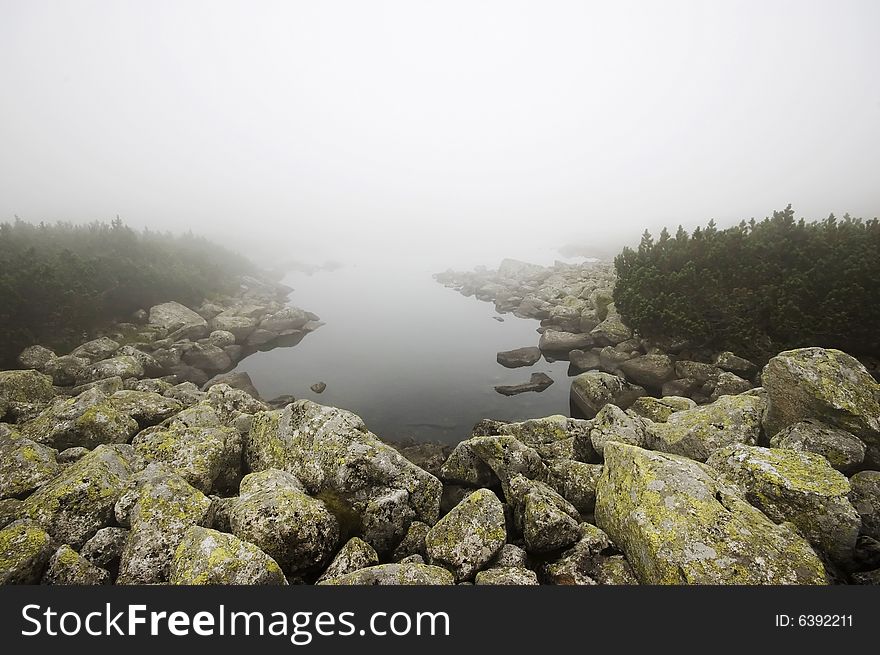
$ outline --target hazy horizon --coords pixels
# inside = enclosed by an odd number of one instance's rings
[[[315,263],[360,255],[384,257],[417,252],[493,265],[499,255],[580,243],[617,244],[634,241],[643,230],[682,224],[690,228],[713,218],[721,225],[765,216],[791,202],[800,217],[823,218],[832,212],[869,218],[880,214],[880,91],[878,80],[880,4],[873,2],[604,3],[583,2],[178,2],[177,3],[0,1],[0,80],[6,100],[0,108],[0,220],[106,220],[120,214],[130,226],[201,233],[251,254],[289,257]]]

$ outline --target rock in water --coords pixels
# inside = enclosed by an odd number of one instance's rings
[[[553,379],[544,373],[532,373],[529,382],[517,385],[502,385],[494,387],[495,391],[505,396],[509,396],[531,391],[538,392],[542,392],[554,383]]]
[[[311,385],[310,388],[314,393],[319,394],[323,393],[327,386],[325,382],[321,381]]]
[[[717,479],[713,469],[682,457],[644,450],[636,446],[610,442],[605,445],[605,467],[597,489],[596,522],[624,552],[642,584],[826,584],[826,575],[823,565],[807,541],[786,524],[777,525],[741,498],[735,490]]]
[[[585,418],[592,419],[602,407],[610,403],[616,405],[622,409],[627,409],[638,398],[647,394],[642,387],[631,384],[624,379],[614,375],[598,371],[589,371],[575,377],[571,383],[570,395],[573,406],[582,413]]]
[[[538,362],[541,357],[541,350],[537,347],[525,347],[512,350],[497,352],[496,359],[498,363],[507,368],[514,368],[531,366]]]
[[[505,525],[504,510],[500,501],[490,489],[480,489],[471,494],[457,505],[453,510],[434,525],[426,536],[426,548],[432,563],[439,563],[453,570],[457,580],[469,580],[494,557],[504,544],[507,536]]]
[[[170,583],[177,585],[283,585],[287,584],[282,570],[274,560],[253,544],[239,539],[233,535],[202,527],[195,526],[187,529],[174,553],[170,568]]]

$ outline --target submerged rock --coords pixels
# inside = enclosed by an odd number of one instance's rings
[[[317,382],[317,383],[310,385],[310,390],[317,394],[321,394],[325,390],[327,386],[325,382]]]
[[[605,467],[597,488],[596,522],[624,552],[641,583],[648,584],[824,584],[826,579],[824,567],[808,542],[787,524],[778,525],[743,500],[735,490],[717,479],[712,468],[678,456],[644,450],[635,446],[609,442],[605,450]]]

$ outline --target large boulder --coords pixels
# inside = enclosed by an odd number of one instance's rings
[[[868,447],[867,461],[875,465],[880,463],[880,386],[858,360],[838,350],[813,347],[785,351],[770,360],[762,372],[761,379],[769,399],[765,425],[768,435],[772,436],[787,426],[805,419],[816,419],[830,426],[847,431],[863,440]]]
[[[193,526],[185,532],[171,559],[169,581],[175,585],[286,585],[286,580],[280,567],[273,559],[253,544],[240,540],[236,536],[203,527]]]
[[[438,479],[410,462],[392,447],[383,443],[367,429],[360,417],[348,411],[320,405],[307,400],[299,400],[280,410],[258,413],[245,440],[245,459],[249,470],[257,471],[272,467],[292,472],[303,484],[309,493],[325,499],[340,512],[359,516],[362,523],[361,537],[381,553],[388,551],[404,536],[411,520],[416,519],[432,525],[438,519],[442,486]]]
[[[334,585],[380,586],[389,585],[393,586],[408,585],[450,585],[454,583],[453,574],[441,567],[430,565],[414,563],[394,563],[373,566],[357,570],[339,577],[324,580],[319,584]]]
[[[589,334],[584,334],[564,332],[551,329],[547,329],[541,335],[538,348],[543,352],[556,353],[567,353],[572,350],[576,349],[581,350],[591,348],[595,339]]]
[[[76,378],[76,384],[81,385],[109,378],[117,377],[122,379],[143,377],[145,373],[144,368],[138,359],[129,355],[121,355],[101,360],[82,370]]]
[[[619,369],[625,376],[629,380],[644,387],[660,390],[664,383],[674,378],[675,374],[673,362],[668,355],[660,354],[646,354],[619,363]]]
[[[11,523],[0,531],[0,584],[34,584],[38,583],[54,550],[52,537],[34,521],[21,520]]]
[[[1,436],[0,441],[0,499],[26,496],[56,476],[61,471],[56,459],[57,451],[22,437],[10,436]]]
[[[879,541],[880,541],[880,471],[863,471],[853,475],[850,479],[851,490],[849,499],[862,519],[861,533]]]
[[[99,446],[38,489],[24,501],[20,509],[21,516],[33,519],[61,543],[66,543],[75,548],[79,548],[101,528],[107,526],[113,518],[114,505],[124,491],[126,483],[138,466],[136,454],[129,445],[99,445]]]
[[[580,517],[578,511],[566,500],[549,486],[539,481],[530,480],[520,475],[510,481],[509,492],[506,496],[513,508],[514,525],[523,534],[526,550],[533,554],[542,554],[568,547],[578,539]]]
[[[648,443],[651,448],[704,462],[714,450],[736,443],[752,445],[757,443],[761,430],[761,420],[764,409],[764,400],[754,396],[724,396],[713,403],[670,415],[665,423],[651,423],[648,428]]]
[[[92,363],[111,357],[120,347],[119,343],[108,337],[101,337],[84,343],[69,353],[73,356],[85,359]]]
[[[193,338],[199,338],[208,332],[206,320],[195,312],[181,304],[173,301],[164,303],[151,307],[149,311],[149,324],[159,327],[169,336],[174,335],[178,340],[186,337]]]
[[[95,565],[74,550],[69,545],[64,544],[52,555],[47,569],[42,577],[41,584],[48,585],[105,585],[110,583],[110,577],[109,572]]]
[[[50,401],[55,395],[52,377],[42,374],[35,370],[12,370],[10,371],[0,371],[0,402],[5,401],[9,403],[42,403]]]
[[[827,460],[817,454],[737,444],[717,450],[709,457],[707,464],[713,468],[726,480],[739,489],[747,500],[776,522],[788,521],[797,527],[806,538],[835,561],[846,564],[851,558],[861,524],[860,517],[847,498],[851,485],[842,474],[832,469]]]
[[[42,346],[38,345],[33,345],[25,348],[19,355],[17,359],[24,369],[31,369],[43,371],[46,364],[57,356],[53,351]]]
[[[273,468],[257,473],[250,474],[241,481],[241,495],[231,500],[227,509],[231,532],[241,539],[253,543],[276,561],[287,574],[291,575],[321,570],[335,550],[340,536],[339,522],[322,501],[311,497],[304,492],[301,484],[293,475]]]
[[[130,345],[124,345],[116,352],[117,356],[126,356],[131,357],[139,363],[143,369],[145,376],[150,377],[162,376],[165,372],[165,367],[161,364],[150,354]]]
[[[507,538],[503,505],[491,490],[481,489],[472,493],[435,524],[427,534],[425,539],[427,552],[432,563],[444,566],[453,571],[457,580],[469,580],[494,557],[504,544]]]
[[[117,584],[147,584],[167,582],[169,574],[169,565],[175,550],[187,529],[195,525],[208,525],[211,521],[211,500],[176,474],[161,465],[153,464],[133,476],[127,489],[117,502],[114,509],[116,518],[120,524],[131,528],[121,558]]]
[[[610,403],[616,405],[622,409],[626,409],[635,402],[637,398],[646,395],[644,388],[630,383],[621,377],[598,371],[588,371],[577,376],[571,381],[570,398],[573,405],[587,420],[593,418],[601,408]]]
[[[489,466],[501,482],[503,492],[507,497],[509,489],[509,480],[518,475],[522,475],[529,479],[545,479],[547,475],[547,468],[539,454],[535,449],[525,445],[513,436],[502,436],[474,437],[467,441],[470,448],[481,460]]]
[[[806,419],[785,427],[770,439],[770,445],[775,448],[782,448],[819,454],[826,458],[834,468],[845,473],[854,471],[861,465],[865,457],[866,449],[864,442],[848,432],[828,426],[815,419]]]
[[[609,404],[602,408],[593,420],[589,435],[590,442],[595,452],[601,457],[604,451],[605,442],[612,441],[622,442],[642,447],[646,447],[649,441],[648,427],[650,424],[639,416],[630,415],[615,405]]]
[[[609,442],[605,449],[605,467],[599,482],[595,514],[597,524],[625,554],[642,584],[825,584],[826,576],[823,565],[807,541],[787,524],[778,525],[742,499],[736,490],[718,479],[713,468],[679,456],[645,450],[631,445]]]

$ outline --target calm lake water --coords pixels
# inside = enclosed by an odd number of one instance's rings
[[[418,259],[405,262],[355,262],[331,272],[291,273],[283,281],[294,288],[289,302],[318,314],[326,324],[307,336],[297,346],[256,353],[242,361],[236,370],[248,372],[264,399],[285,394],[351,410],[363,418],[368,428],[381,437],[455,442],[468,437],[472,426],[482,418],[517,420],[569,412],[568,362],[540,360],[535,366],[508,370],[496,362],[497,351],[537,345],[539,322],[504,314],[504,322],[497,322],[493,304],[463,296],[433,280],[432,274],[443,268]],[[493,386],[527,382],[532,372],[545,372],[555,383],[541,393],[530,392],[508,397],[497,394]],[[308,387],[321,380],[328,385],[322,394],[313,393]]]

